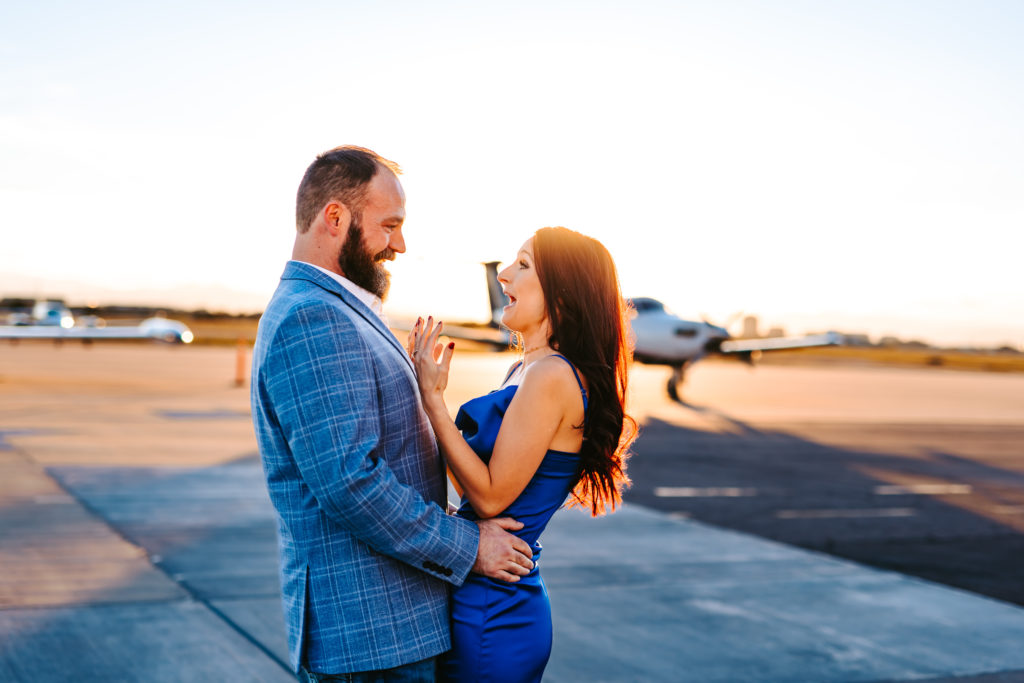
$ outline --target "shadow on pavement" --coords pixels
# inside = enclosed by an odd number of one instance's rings
[[[666,512],[946,584],[1024,606],[1024,474],[1005,465],[1017,465],[1024,456],[1005,458],[1024,438],[1024,428],[904,424],[863,426],[844,424],[754,426],[708,407],[681,405],[719,423],[718,431],[706,431],[651,418],[644,423],[628,467],[633,483],[626,500]],[[961,454],[927,446],[946,441]],[[842,447],[825,442],[850,444]]]

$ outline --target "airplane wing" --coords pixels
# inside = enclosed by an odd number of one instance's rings
[[[149,339],[170,342],[190,343],[194,337],[192,333],[184,324],[177,321],[160,318],[150,318],[135,326],[83,327],[75,327],[65,328],[57,326],[34,325],[18,326],[9,325],[0,327],[0,339],[106,340],[144,340]]]
[[[798,337],[787,337],[739,340],[728,340],[721,343],[720,349],[721,353],[748,353],[756,351],[765,351],[839,345],[843,340],[842,335],[835,332],[826,332],[828,333]]]
[[[508,302],[498,280],[498,261],[485,262],[487,290],[491,308],[491,320],[487,323],[444,323],[443,335],[453,339],[462,339],[488,346],[497,351],[509,350],[511,343],[511,332],[501,324],[502,309]],[[415,324],[415,320],[406,318],[389,318],[389,327],[394,331],[408,333]],[[403,342],[405,337],[399,337]]]
[[[442,332],[442,336],[469,341],[489,346],[496,350],[508,350],[510,346],[510,334],[508,330],[502,327],[498,328],[485,324],[477,325],[452,324],[445,322]],[[389,318],[389,326],[393,331],[407,334],[415,324],[415,320]],[[397,334],[400,340],[404,343],[405,337]]]
[[[487,326],[474,327],[452,324],[445,324],[441,334],[454,339],[462,339],[492,346],[498,350],[508,350],[510,346],[510,332],[504,328],[497,329]]]

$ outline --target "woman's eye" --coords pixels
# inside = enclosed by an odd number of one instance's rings
[[[519,263],[520,269],[524,269],[528,268],[528,264],[524,261],[522,259]]]

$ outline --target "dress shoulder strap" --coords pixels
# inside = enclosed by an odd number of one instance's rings
[[[508,373],[502,383],[503,386],[509,379],[516,370],[523,364],[522,359],[513,365],[510,369]]]
[[[565,361],[572,370],[580,389],[582,397],[584,409],[584,421],[586,421],[588,402],[587,392],[583,385],[578,372],[574,365],[563,355],[558,353],[553,354],[553,356],[558,357]]]

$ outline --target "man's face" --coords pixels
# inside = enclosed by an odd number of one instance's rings
[[[389,248],[375,254],[370,251],[361,224],[361,216],[353,215],[345,240],[339,253],[338,264],[344,276],[357,285],[375,294],[383,300],[386,296],[390,285],[390,274],[384,266],[384,261],[394,259],[395,252]]]
[[[388,171],[381,169],[370,183],[360,211],[352,213],[352,219],[343,244],[339,252],[338,263],[342,273],[351,281],[382,298],[386,298],[391,276],[384,267],[384,262],[394,259],[395,253],[405,253],[404,238],[401,231],[405,216],[404,193],[398,179]]]

